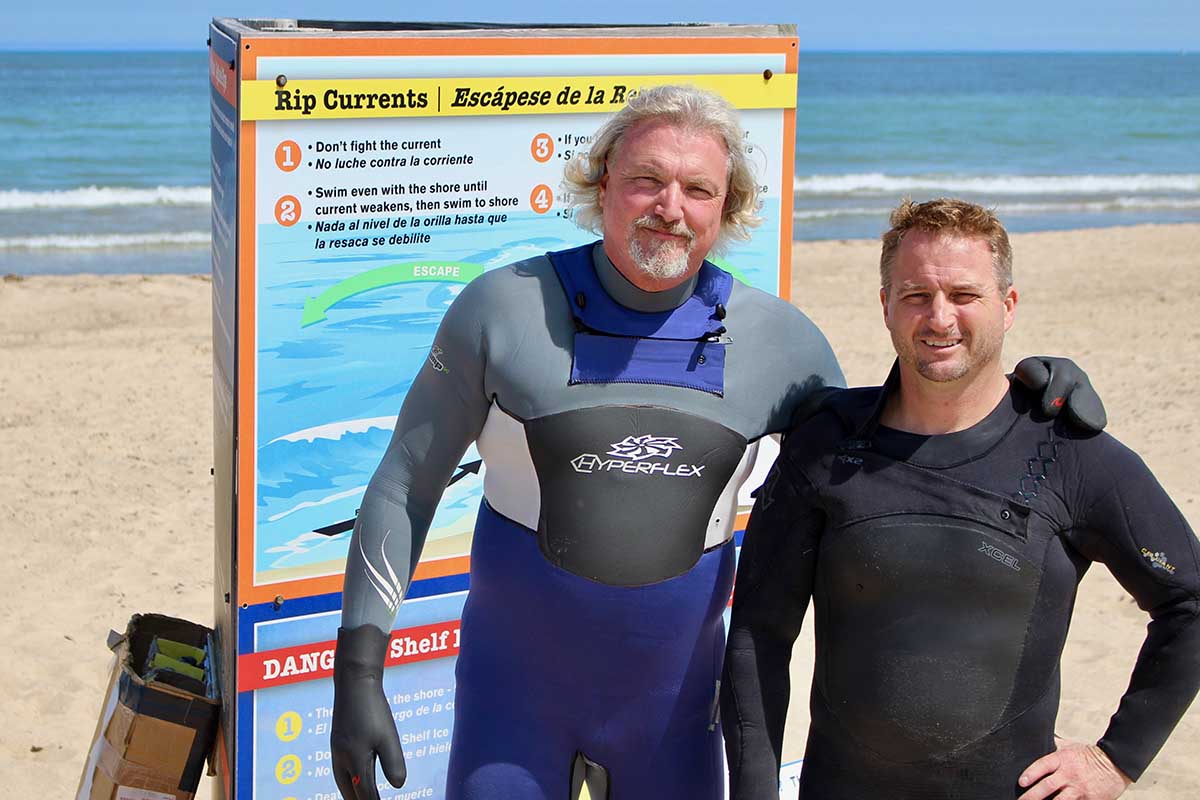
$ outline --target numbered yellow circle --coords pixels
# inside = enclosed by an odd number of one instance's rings
[[[278,782],[285,785],[293,783],[299,779],[301,771],[302,765],[298,756],[290,754],[282,757],[277,764],[275,770],[275,775]]]
[[[289,711],[282,714],[277,720],[275,726],[275,731],[278,738],[284,742],[289,742],[295,740],[300,734],[302,727],[302,721],[298,713],[293,711]]]

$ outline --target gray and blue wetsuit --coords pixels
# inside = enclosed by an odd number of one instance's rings
[[[581,762],[602,773],[611,796],[720,799],[723,785],[716,697],[723,647],[722,618],[734,573],[733,527],[739,487],[751,470],[760,437],[785,429],[797,405],[819,387],[844,385],[841,371],[823,335],[801,312],[779,299],[738,283],[707,262],[689,282],[666,292],[643,293],[617,272],[598,243],[533,259],[485,274],[466,287],[447,312],[427,362],[406,397],[389,447],[363,498],[351,546],[344,595],[343,627],[371,624],[388,632],[406,585],[378,586],[384,557],[402,577],[415,565],[441,493],[466,448],[474,440],[487,468],[471,556],[470,594],[463,615],[447,798],[563,798]]]

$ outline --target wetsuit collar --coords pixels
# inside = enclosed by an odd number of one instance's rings
[[[985,418],[969,428],[951,433],[934,435],[917,434],[888,427],[878,422],[888,399],[893,392],[899,391],[900,375],[897,360],[881,390],[870,418],[859,430],[859,438],[869,440],[873,449],[891,458],[905,461],[916,466],[935,468],[946,468],[969,462],[986,454],[1007,434],[1021,414],[1028,412],[1028,401],[1011,382],[1009,392]]]
[[[634,291],[644,298],[651,296],[627,283],[615,291],[606,287],[601,278],[605,269],[617,272],[607,258],[600,258],[600,242],[547,254],[561,283],[575,323],[574,349],[569,384],[641,383],[677,386],[723,396],[725,349],[729,343],[724,322],[733,280],[729,274],[704,261],[693,282],[687,283],[689,295],[669,309],[657,311],[636,310],[628,305]]]
[[[608,258],[602,242],[592,249],[592,258],[596,274],[603,288],[615,301],[629,309],[642,312],[660,312],[675,309],[693,295],[698,278],[698,273],[692,275],[682,283],[669,289],[657,292],[648,292],[637,287],[624,276]]]

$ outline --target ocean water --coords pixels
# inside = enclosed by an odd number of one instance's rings
[[[885,226],[887,212],[901,197],[961,196],[996,207],[1011,230],[1021,231],[1200,220],[1200,54],[802,54],[800,59],[795,170],[794,234],[799,239],[876,237]],[[207,53],[0,53],[0,273],[152,272],[206,272],[209,268],[209,155]]]

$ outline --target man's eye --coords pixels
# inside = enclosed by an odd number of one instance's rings
[[[928,298],[928,293],[916,292],[903,295],[902,298],[905,302],[916,303],[925,302]]]
[[[652,189],[660,187],[660,181],[656,178],[652,176],[635,176],[632,182],[636,187],[644,189]]]
[[[690,186],[687,190],[689,196],[699,199],[710,199],[715,196],[714,192],[703,186]]]
[[[979,297],[979,295],[971,292],[958,292],[953,295],[954,302],[961,304],[972,302]]]

